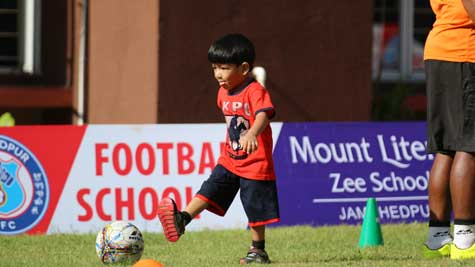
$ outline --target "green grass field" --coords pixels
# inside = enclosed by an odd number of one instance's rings
[[[358,244],[361,226],[311,227],[302,226],[298,227],[272,228],[267,231],[267,241],[266,248],[273,262],[272,266],[372,266],[396,266],[400,267],[411,266],[475,266],[475,261],[452,261],[448,259],[427,260],[422,258],[420,249],[426,235],[426,224],[403,224],[399,225],[382,225],[384,245],[360,250]],[[249,243],[249,233],[245,230],[228,230],[226,231],[210,231],[188,232],[176,243],[168,243],[162,234],[144,233],[145,245],[145,250],[142,258],[154,258],[168,267],[225,266],[238,266],[238,259],[246,254]],[[95,234],[79,235],[62,234],[58,235],[32,236],[0,236],[0,266],[103,266],[95,255]]]

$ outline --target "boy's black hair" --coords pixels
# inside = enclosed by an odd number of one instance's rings
[[[241,34],[228,34],[215,41],[210,47],[208,51],[208,60],[210,63],[221,64],[233,64],[240,65],[244,62],[246,62],[250,65],[250,69],[252,70],[255,58],[255,51],[254,46],[250,40]]]

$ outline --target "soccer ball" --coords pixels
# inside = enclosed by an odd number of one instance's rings
[[[101,261],[106,264],[113,263],[125,263],[132,264],[139,260],[142,255],[144,248],[144,242],[142,234],[138,228],[131,223],[123,221],[114,221],[101,229],[96,238],[96,251],[97,255]]]

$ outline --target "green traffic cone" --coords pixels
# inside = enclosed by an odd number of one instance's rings
[[[380,223],[379,222],[379,216],[376,202],[376,198],[369,198],[367,201],[362,227],[359,243],[359,247],[362,248],[369,246],[376,246],[383,245],[383,240]]]

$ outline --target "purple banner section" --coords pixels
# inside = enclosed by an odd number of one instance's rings
[[[434,155],[426,154],[426,124],[421,122],[387,123],[366,123],[284,123],[274,150],[274,156],[279,194],[281,217],[280,225],[296,225],[300,224],[319,225],[355,224],[362,223],[366,202],[369,197],[376,197],[381,223],[395,223],[421,221],[427,221],[429,214],[427,198],[428,178]]]

